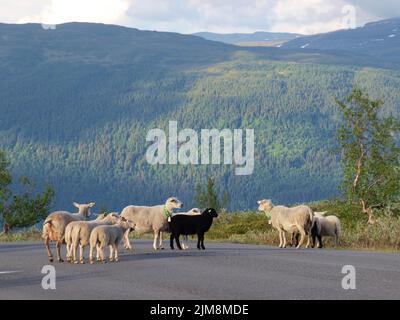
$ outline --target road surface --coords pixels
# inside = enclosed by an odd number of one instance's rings
[[[197,300],[206,299],[366,299],[400,299],[400,255],[396,254],[348,251],[343,250],[285,249],[264,246],[206,242],[207,250],[201,252],[196,249],[181,252],[167,249],[153,253],[151,241],[135,241],[136,249],[133,253],[122,250],[119,263],[73,265],[65,263],[54,263],[56,270],[56,290],[44,290],[41,284],[43,275],[41,271],[43,266],[49,264],[42,243],[22,243],[0,244],[0,299],[193,299]],[[341,273],[344,265],[353,265],[356,271],[356,290],[343,290],[341,281],[346,275]]]

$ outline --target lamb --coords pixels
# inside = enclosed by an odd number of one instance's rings
[[[313,216],[313,210],[307,206],[303,205],[292,208],[290,208],[283,206],[274,206],[270,200],[258,200],[259,207],[258,210],[264,212],[270,219],[270,223],[279,233],[280,242],[279,247],[284,249],[286,246],[286,239],[285,232],[293,233],[297,229],[301,237],[299,242],[296,248],[299,249],[303,243],[306,235],[308,235],[308,241],[306,247],[307,249],[310,244],[310,239]]]
[[[90,214],[90,209],[95,205],[94,201],[88,204],[79,204],[75,202],[72,204],[78,209],[78,213],[72,213],[65,211],[57,211],[50,214],[45,220],[43,226],[43,230],[42,235],[49,259],[50,262],[53,262],[53,256],[49,244],[51,240],[56,242],[57,255],[57,259],[59,262],[63,262],[63,259],[61,259],[61,246],[64,241],[65,229],[68,224],[73,221],[80,221],[85,220]]]
[[[318,249],[323,247],[322,237],[326,236],[333,237],[335,245],[338,246],[341,233],[341,223],[339,218],[333,215],[329,216],[325,216],[326,212],[315,212],[313,223],[311,230],[312,241],[313,241],[312,247],[315,247],[316,237],[318,240]]]
[[[197,208],[193,208],[187,212],[182,212],[184,213],[178,212],[179,213],[174,213],[173,216],[181,214],[186,215],[199,215],[201,214],[201,210]],[[188,235],[183,235],[183,238],[181,242],[181,247],[185,250],[189,249],[188,242],[189,244]],[[186,241],[186,245],[185,243]]]
[[[187,235],[192,235],[197,234],[198,241],[197,242],[197,248],[205,250],[204,241],[204,235],[210,228],[212,224],[214,218],[218,218],[218,215],[214,208],[209,208],[204,210],[201,215],[190,216],[188,215],[176,215],[171,218],[170,227],[171,234],[170,237],[170,246],[173,251],[174,249],[173,241],[175,239],[178,249],[182,250],[179,240],[180,234]]]
[[[121,241],[124,237],[124,234],[127,230],[136,228],[133,222],[126,219],[124,217],[118,216],[116,219],[116,224],[112,225],[101,225],[94,228],[91,233],[90,238],[90,249],[89,258],[90,264],[94,264],[93,255],[94,248],[97,248],[98,252],[97,253],[99,257],[101,262],[105,262],[104,253],[104,248],[108,245],[110,250],[109,261],[112,262],[114,261],[119,262],[118,251],[118,246]]]
[[[91,221],[74,221],[68,224],[65,231],[65,239],[67,246],[67,261],[70,262],[78,263],[77,256],[77,249],[79,244],[80,250],[80,263],[83,264],[84,262],[84,249],[89,243],[91,231],[96,227],[100,225],[114,224],[117,220],[118,214],[116,213],[112,213],[108,214],[100,214],[95,220]]]
[[[146,206],[127,206],[122,210],[121,215],[123,217],[134,222],[136,226],[135,229],[139,234],[149,233],[153,232],[154,236],[153,246],[154,250],[163,249],[163,232],[168,231],[169,226],[168,223],[172,216],[173,210],[182,208],[183,204],[181,201],[174,197],[169,197],[166,201],[164,205],[159,205],[150,207]],[[132,250],[132,247],[129,240],[129,236],[130,230],[128,229],[124,236],[125,249]]]

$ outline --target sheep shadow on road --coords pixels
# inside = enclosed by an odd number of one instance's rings
[[[179,258],[205,256],[218,256],[219,254],[211,250],[207,251],[208,250],[202,251],[186,251],[188,250],[182,251],[163,250],[161,251],[154,252],[146,251],[125,251],[120,254],[120,261],[127,261],[150,260],[166,259],[173,258]]]

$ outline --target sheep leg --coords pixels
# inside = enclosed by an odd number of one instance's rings
[[[338,246],[339,244],[339,236],[337,228],[335,230],[335,234],[334,238],[335,246]]]
[[[279,231],[279,237],[280,243],[279,244],[279,248],[282,248],[283,241],[282,238],[282,232],[279,228],[278,233]]]
[[[58,242],[57,240],[56,246],[57,252],[57,256],[58,262],[62,263],[63,262],[65,261],[61,258],[61,248],[62,242],[60,239]]]
[[[84,246],[80,245],[79,247],[80,251],[80,263],[83,264],[84,264]]]
[[[124,246],[126,250],[133,250],[132,246],[131,246],[129,238],[130,230],[131,229],[127,229],[125,233],[124,234]]]
[[[308,238],[306,246],[307,249],[308,247],[309,249],[310,245],[311,240],[310,231],[307,236]]]
[[[317,237],[318,241],[318,248],[323,248],[323,245],[322,238],[319,234]]]
[[[282,231],[283,244],[282,248],[286,248],[287,244],[286,236],[286,232],[284,231]]]
[[[71,257],[71,244],[67,244],[66,247],[67,252],[66,257],[67,262],[70,263],[72,258]]]
[[[299,243],[297,247],[295,248],[298,249],[303,245],[305,238],[306,234],[303,228],[299,228],[300,235],[301,235]]]
[[[157,243],[158,243],[158,239],[159,231],[154,231],[154,235],[153,248],[154,250],[158,250]]]
[[[100,261],[104,263],[106,262],[105,260],[104,251],[104,247],[105,246],[101,245],[98,247],[99,251]]]
[[[114,248],[115,262],[118,262],[119,260],[118,244],[113,244]]]
[[[73,249],[72,247],[73,255],[73,261],[76,265],[78,263],[77,256],[77,252],[78,244],[77,242],[73,242]]]
[[[179,238],[180,236],[180,234],[176,234],[175,236],[176,244],[179,250],[183,250],[182,249]]]
[[[316,243],[316,235],[314,234],[311,235],[312,241],[311,247],[314,248]]]
[[[204,241],[204,234],[201,235],[201,241],[200,239],[201,243],[201,247],[204,251],[205,250]]]
[[[163,232],[161,231],[159,231],[159,249],[164,250],[163,241]]]
[[[52,253],[50,249],[49,242],[50,244],[50,238],[46,236],[44,242],[45,246],[48,256],[50,262],[53,262],[54,259]]]
[[[100,246],[98,243],[96,246],[96,259],[97,261],[101,261],[100,252]]]
[[[174,235],[175,234],[171,233],[170,238],[170,246],[171,250],[174,250],[174,244],[173,243],[174,239]]]
[[[113,256],[113,252],[114,254],[113,249],[114,249],[112,244],[110,244],[109,247],[109,252],[110,250],[109,255],[110,253],[109,257],[109,261],[112,262],[114,261]]]
[[[296,247],[298,245],[299,239],[299,235],[301,235],[297,232],[292,232],[291,235],[291,241],[290,246],[292,247]]]
[[[197,246],[198,250],[201,250],[200,242],[201,242],[200,238],[200,234],[198,234],[197,237],[198,237]]]
[[[94,249],[94,246],[90,245],[89,254],[89,260],[90,264],[93,264],[94,262],[93,257],[94,255],[93,256],[94,251],[93,253]]]
[[[188,243],[188,236],[186,235],[184,235],[182,241],[181,245],[184,250],[187,250],[189,248]]]
[[[299,242],[300,233],[296,232],[295,235],[295,243],[294,245],[296,248]]]

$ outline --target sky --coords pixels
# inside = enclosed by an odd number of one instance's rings
[[[204,31],[223,33],[241,32],[246,33],[257,31],[286,32],[309,34],[326,32],[363,25],[367,22],[400,16],[400,7],[399,0],[249,0],[0,0],[0,22],[7,23],[21,23],[36,22],[48,24],[58,24],[68,22],[94,22],[121,25],[140,29],[189,33]]]

